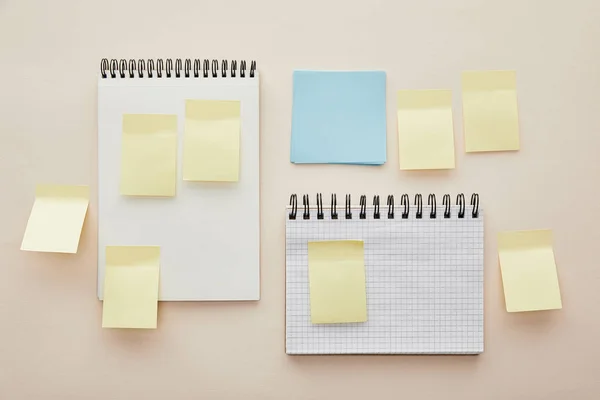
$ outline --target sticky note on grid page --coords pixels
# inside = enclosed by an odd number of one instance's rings
[[[399,159],[400,169],[405,170],[440,169],[451,169],[455,167],[454,143],[452,112],[452,96],[450,90],[400,90],[397,95],[397,112],[399,147]]]
[[[363,322],[367,321],[366,290],[364,256],[364,241],[341,240],[339,241],[326,241],[308,242],[308,254],[311,320],[313,324],[325,324]]]
[[[190,181],[200,181],[235,182],[239,180],[240,160],[240,118],[241,108],[240,101],[202,100],[186,100],[186,113],[183,156],[183,179]]]
[[[323,163],[380,165],[386,162],[386,73],[382,71],[293,71],[293,98],[291,152],[290,158],[292,163]]]
[[[30,251],[66,253],[77,253],[81,233],[89,203],[89,186],[59,185],[36,185],[35,200],[27,225],[21,245],[21,250]]]
[[[507,310],[509,312],[531,311],[557,309],[562,308],[562,304],[557,272],[552,245],[552,232],[548,230],[534,230],[528,231],[501,232],[498,236],[498,249]]]
[[[152,329],[157,328],[157,317],[160,265],[160,246],[106,246],[106,261],[102,324],[103,328],[129,328]]]
[[[125,114],[123,117],[122,132],[120,191],[121,195],[132,196],[153,196],[162,197],[175,196],[176,192],[177,170],[177,116],[164,114]]]
[[[508,151],[520,149],[518,113],[516,87],[516,71],[468,71],[462,73],[463,107],[463,120],[466,152]]]

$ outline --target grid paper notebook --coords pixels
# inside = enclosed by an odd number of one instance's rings
[[[381,207],[380,219],[374,219],[375,208],[365,206],[365,219],[360,219],[361,207],[350,207],[353,219],[346,219],[344,207],[338,211],[338,219],[331,219],[331,207],[323,208],[323,219],[318,219],[318,209],[308,207],[308,220],[302,217],[307,208],[299,207],[295,220],[286,215],[286,353],[291,355],[310,354],[479,354],[484,350],[483,315],[483,214],[478,205],[465,205],[463,196],[463,205],[436,206],[436,218],[431,218],[432,207],[422,206],[422,219],[417,219],[414,205],[400,211],[397,206],[392,220],[388,217],[388,207]],[[364,240],[367,306],[367,322],[342,324],[311,324],[307,242],[325,240]],[[401,218],[406,209],[407,219]],[[457,216],[464,210],[463,219]],[[450,210],[450,218],[443,217]],[[477,217],[472,214],[476,209]]]
[[[99,176],[98,267],[98,299],[103,299],[106,246],[161,246],[159,301],[183,301],[260,300],[259,135],[259,77],[255,62],[188,59],[182,60],[158,59],[154,60],[103,60],[98,81],[98,172]],[[177,119],[177,166],[175,195],[170,197],[126,196],[120,193],[123,118],[124,114],[167,114]],[[239,182],[204,182],[183,180],[182,166],[187,100],[237,101],[240,105]]]

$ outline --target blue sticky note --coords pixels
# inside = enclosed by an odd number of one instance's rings
[[[295,71],[293,77],[293,102],[291,152],[291,163],[321,163],[382,165],[386,160],[386,73],[382,71]]]

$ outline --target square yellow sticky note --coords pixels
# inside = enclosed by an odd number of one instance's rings
[[[89,186],[50,185],[36,185],[36,197],[27,225],[20,250],[44,252],[73,253],[77,252],[81,233],[89,202]]]
[[[534,230],[528,231],[501,232],[498,236],[499,255],[507,312],[513,312],[558,309],[562,308],[561,297],[552,244],[552,232],[548,230]]]
[[[102,324],[102,328],[138,328],[155,329],[157,325],[157,315],[159,288],[160,246],[106,246],[106,261]]]
[[[399,157],[400,169],[405,170],[440,169],[451,169],[455,167],[454,140],[452,112],[452,96],[450,90],[400,90],[397,95],[398,108],[397,112],[399,144]]]
[[[311,320],[313,324],[347,323],[360,322],[365,322],[367,318],[366,290],[363,241],[341,240],[343,241],[324,241],[308,243],[308,253],[310,292]]]
[[[177,116],[160,114],[124,114],[123,119],[120,192],[122,195],[133,196],[175,196],[177,176]]]
[[[516,71],[471,71],[462,73],[463,105],[464,128],[466,152],[507,151],[519,149],[519,130],[516,85]]]
[[[183,179],[189,181],[219,181],[234,182],[239,180],[240,156],[240,101],[203,100],[186,100],[186,114],[183,156]]]

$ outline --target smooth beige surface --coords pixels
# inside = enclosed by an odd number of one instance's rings
[[[591,0],[573,2],[508,0],[502,1],[309,0],[295,3],[269,0],[187,1],[61,1],[5,0],[0,3],[0,196],[2,215],[0,234],[0,398],[13,400],[226,399],[336,399],[531,400],[596,399],[600,390],[600,269],[598,259],[600,208],[600,102],[599,1]],[[101,329],[102,304],[96,299],[97,162],[96,150],[97,76],[101,57],[189,57],[256,59],[261,73],[261,234],[262,243],[261,302],[252,303],[160,303],[157,331]],[[479,356],[285,356],[284,351],[284,208],[291,193],[319,192],[351,193],[357,201],[360,194],[478,192],[485,211],[485,352]],[[382,167],[289,164],[293,69],[385,69],[387,73],[388,162]],[[552,228],[564,309],[532,313],[506,313],[496,246],[498,231]],[[452,89],[456,145],[456,169],[447,171],[402,171],[398,170],[395,99],[397,89],[442,88]],[[518,75],[521,147],[519,152],[465,154],[460,90],[462,70],[514,69]],[[35,183],[90,184],[92,197],[77,256],[21,252],[19,247],[34,197]]]

